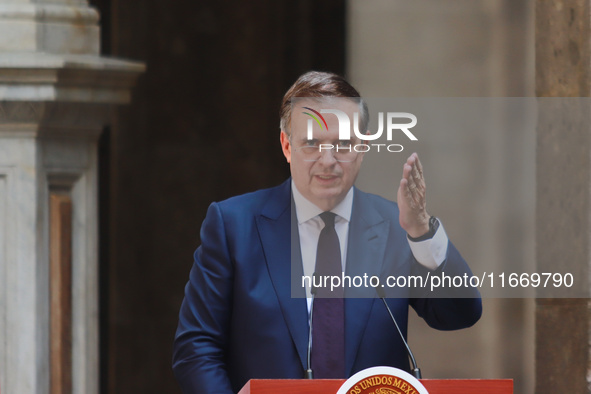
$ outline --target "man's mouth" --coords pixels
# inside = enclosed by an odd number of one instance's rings
[[[332,180],[337,178],[337,176],[335,175],[317,175],[315,176],[321,180]]]

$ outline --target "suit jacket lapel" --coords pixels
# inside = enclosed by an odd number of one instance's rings
[[[308,336],[308,315],[305,295],[302,288],[297,298],[292,298],[292,288],[291,277],[300,278],[303,274],[297,222],[291,196],[291,178],[275,190],[274,195],[256,219],[259,234],[270,276],[279,302],[283,317],[291,335],[303,368],[305,368]],[[382,270],[385,249],[389,234],[389,224],[371,205],[364,193],[355,189],[352,213],[350,225],[346,266],[346,274],[352,278],[366,274],[370,277],[374,275],[379,277]],[[363,335],[375,297],[375,290],[362,288],[360,293],[347,294],[348,297],[363,297],[345,299],[346,333],[346,374],[350,375]]]
[[[380,277],[384,260],[384,254],[389,234],[389,223],[372,206],[363,192],[355,189],[349,235],[346,265],[346,274],[352,278],[356,276],[362,277],[366,273],[368,278],[374,275]],[[348,292],[345,302],[346,330],[346,374],[350,374],[359,348],[376,295],[375,289],[362,287]]]
[[[291,178],[275,190],[275,195],[270,198],[268,203],[256,218],[258,231],[270,276],[278,299],[282,314],[293,340],[302,364],[304,369],[307,352],[308,330],[308,315],[305,294],[302,288],[298,298],[292,298],[291,287],[292,289],[291,278],[300,278],[303,274],[299,241],[297,222],[291,201]]]

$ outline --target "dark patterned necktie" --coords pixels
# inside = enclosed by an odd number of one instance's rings
[[[336,288],[331,292],[329,280],[329,287],[318,287],[313,305],[312,328],[312,353],[311,360],[315,378],[326,379],[339,379],[345,377],[345,347],[344,324],[344,307],[343,288]],[[315,271],[316,275],[322,277],[335,275],[341,277],[342,273],[340,246],[339,240],[335,229],[335,214],[331,212],[323,212],[320,216],[326,225],[320,233],[318,245]]]

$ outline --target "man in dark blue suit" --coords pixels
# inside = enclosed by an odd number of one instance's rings
[[[317,104],[316,99],[329,97],[358,98],[358,92],[341,77],[327,73],[310,72],[301,76],[285,95],[281,111],[281,145],[293,176],[280,186],[236,197],[210,206],[201,229],[201,245],[194,254],[194,263],[186,289],[174,345],[173,366],[176,377],[185,393],[235,393],[251,378],[302,378],[307,367],[309,322],[315,302],[305,296],[310,290],[298,285],[303,276],[312,277],[318,270],[322,234],[329,225],[335,240],[336,258],[342,265],[342,273],[349,277],[415,277],[471,275],[468,266],[448,239],[439,221],[426,213],[425,186],[421,164],[416,154],[411,155],[404,166],[396,204],[353,187],[364,156],[350,149],[319,150],[320,143],[344,148],[357,141],[353,135],[347,142],[340,139],[336,117],[326,116],[325,130],[320,123],[311,140],[306,133],[307,118],[301,109]],[[365,368],[378,365],[388,365],[408,370],[409,366],[404,344],[393,329],[391,320],[380,300],[356,297],[343,299],[340,317],[331,329],[331,335],[342,340],[342,363],[325,377],[347,377]],[[458,329],[473,325],[481,316],[481,303],[477,289],[461,288],[438,294],[412,293],[406,288],[387,300],[405,336],[409,304],[432,327],[445,330]],[[337,105],[346,113],[360,112],[362,127],[367,125],[366,110],[360,100],[346,99]],[[314,336],[312,349],[322,341]],[[315,356],[317,360],[324,359],[318,350]]]

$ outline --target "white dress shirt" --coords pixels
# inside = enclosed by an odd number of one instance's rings
[[[324,223],[319,216],[323,211],[307,199],[300,193],[292,180],[292,190],[296,211],[304,275],[311,278],[314,273],[318,241]],[[430,239],[418,242],[414,242],[407,238],[413,255],[418,262],[427,268],[432,270],[437,268],[446,258],[448,239],[441,222],[434,236]],[[354,196],[352,187],[341,202],[330,211],[335,213],[335,230],[338,236],[341,250],[341,264],[345,272],[348,241],[348,235]],[[308,302],[309,309],[311,301],[311,294],[307,288]]]

